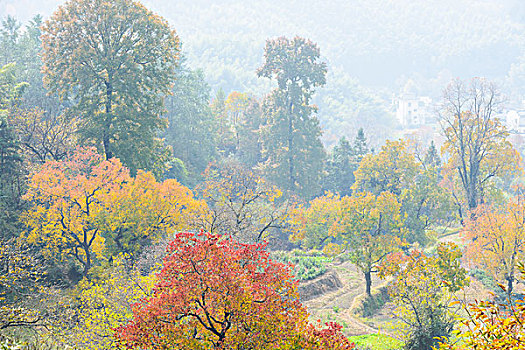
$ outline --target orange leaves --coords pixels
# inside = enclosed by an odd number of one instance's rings
[[[346,342],[337,326],[330,326],[326,332],[308,326],[306,311],[297,300],[297,284],[286,265],[271,261],[263,245],[249,245],[237,243],[227,236],[209,234],[179,233],[169,245],[163,268],[159,275],[152,297],[145,299],[135,307],[133,321],[117,330],[117,338],[121,344],[130,348],[162,349],[167,348],[190,349],[234,349],[240,347],[254,349],[284,349],[301,348],[308,343],[307,349],[347,349],[351,347],[337,347]]]
[[[24,214],[23,219],[28,228],[26,237],[29,243],[40,245],[48,258],[60,260],[70,256],[83,266],[85,276],[96,260],[101,261],[122,252],[132,255],[136,253],[147,243],[151,243],[176,231],[188,228],[186,222],[189,217],[202,210],[205,206],[204,202],[193,200],[192,192],[172,179],[158,184],[152,174],[139,171],[136,178],[131,177],[128,170],[116,158],[106,161],[92,149],[84,149],[76,151],[71,160],[57,162],[47,162],[40,171],[32,176],[26,198],[34,206]]]
[[[525,257],[525,204],[522,196],[510,200],[503,208],[481,207],[475,213],[473,219],[468,222],[462,233],[462,237],[466,244],[465,256],[472,265],[488,270],[498,282],[506,282],[511,292],[515,275],[515,265]]]

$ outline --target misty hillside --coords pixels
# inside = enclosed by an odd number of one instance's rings
[[[399,92],[410,78],[418,93],[439,97],[444,86],[454,77],[467,78],[481,76],[496,80],[509,89],[509,94],[523,93],[523,78],[525,70],[525,4],[519,0],[495,1],[463,0],[445,0],[418,2],[403,0],[311,1],[260,1],[250,2],[235,0],[222,1],[218,3],[202,0],[170,1],[148,0],[145,5],[168,19],[179,35],[190,67],[202,69],[214,92],[221,88],[227,92],[236,90],[263,95],[272,88],[268,80],[256,78],[255,71],[262,61],[265,40],[282,35],[307,37],[318,44],[324,59],[329,65],[328,84],[318,93],[319,116],[324,128],[324,140],[329,144],[336,138],[346,134],[352,136],[359,126],[382,137],[395,123],[389,111],[392,95]],[[0,10],[23,21],[38,13],[48,16],[62,1],[53,0],[35,1],[21,0],[2,0]]]

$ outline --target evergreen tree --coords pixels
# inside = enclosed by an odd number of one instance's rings
[[[354,160],[356,164],[356,168],[362,160],[365,155],[369,153],[370,153],[370,151],[368,147],[368,142],[366,136],[365,136],[363,128],[360,128],[355,138],[353,148]]]
[[[260,135],[260,129],[263,121],[262,108],[261,104],[253,97],[249,97],[247,106],[244,112],[244,119],[239,131],[239,145],[237,155],[238,160],[252,170],[262,159],[261,157],[262,147]]]
[[[441,159],[435,146],[434,141],[431,141],[431,143],[425,155],[424,162],[425,166],[427,167],[431,167],[440,168],[441,166]]]
[[[349,141],[344,137],[342,137],[330,153],[326,165],[326,175],[323,179],[322,184],[323,191],[329,191],[340,194],[341,196],[350,195],[351,193],[351,187],[355,180],[353,172],[357,169],[353,156],[354,151]]]
[[[309,103],[316,88],[325,84],[326,66],[325,62],[319,62],[320,52],[317,46],[309,40],[298,37],[291,40],[282,37],[277,39],[267,41],[265,49],[265,61],[258,71],[258,76],[277,79],[278,87],[266,99],[263,107],[266,124],[262,129],[263,156],[264,162],[261,166],[272,181],[291,194],[298,194],[305,198],[309,198],[319,193],[320,188],[319,184],[325,155],[320,138],[321,132],[318,119],[313,114],[317,108]]]
[[[183,64],[177,70],[177,78],[172,89],[172,94],[166,98],[165,105],[167,110],[168,128],[163,134],[167,144],[172,147],[174,159],[170,163],[171,167],[167,175],[191,186],[195,185],[208,165],[216,156],[216,128],[211,109],[209,105],[210,97],[210,87],[205,81],[202,71],[192,71]]]
[[[15,108],[24,89],[27,85],[23,83],[17,83],[15,78],[14,69],[14,63],[0,68],[0,239],[4,239],[13,235],[19,212],[21,208],[21,198],[24,183],[21,153],[16,136],[11,126],[9,125],[7,116],[11,108]]]

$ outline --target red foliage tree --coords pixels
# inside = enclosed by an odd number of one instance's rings
[[[323,330],[308,323],[306,310],[298,300],[297,282],[291,273],[291,267],[270,260],[264,244],[243,245],[228,237],[206,233],[179,233],[168,246],[163,268],[158,277],[158,281],[152,296],[135,305],[133,320],[126,325],[116,329],[116,337],[122,345],[128,348],[155,349],[337,349],[352,349],[353,345],[342,335],[340,326],[333,324]]]

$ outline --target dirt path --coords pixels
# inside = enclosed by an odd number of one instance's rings
[[[352,307],[356,298],[365,292],[364,279],[362,275],[353,264],[346,262],[341,264],[335,264],[331,266],[336,272],[343,285],[343,287],[333,292],[328,293],[304,303],[307,307],[310,313],[312,321],[319,319],[324,322],[332,320],[336,321],[344,326],[346,335],[360,335],[373,333],[377,333],[378,329],[369,326],[358,319],[352,314]],[[382,281],[373,277],[373,286],[379,286]]]

